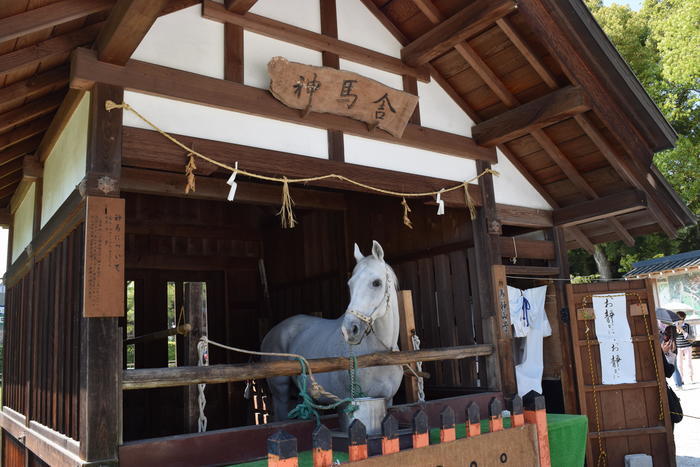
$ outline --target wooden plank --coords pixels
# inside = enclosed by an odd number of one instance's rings
[[[38,66],[43,61],[47,61],[54,60],[60,57],[64,57],[72,51],[76,47],[82,46],[91,43],[97,35],[103,23],[96,23],[81,29],[65,34],[57,36],[27,47],[21,48],[12,52],[0,56],[0,78],[3,79],[9,74],[20,69],[34,65]]]
[[[496,204],[496,210],[497,216],[502,225],[508,225],[535,229],[539,230],[548,228],[553,226],[552,211],[541,209],[537,209],[510,205]]]
[[[400,322],[399,337],[400,348],[404,350],[415,350],[412,340],[412,336],[416,333],[413,306],[413,299],[411,290],[401,290],[398,295],[399,313]],[[417,379],[409,376],[405,376],[404,380],[406,400],[409,403],[418,401],[418,388]],[[411,368],[416,369],[416,364],[410,364]]]
[[[427,150],[465,158],[496,162],[495,150],[478,145],[470,138],[409,124],[400,138],[396,138],[383,131],[370,131],[364,123],[345,117],[311,112],[303,119],[297,110],[286,107],[264,90],[231,82],[132,60],[122,67],[99,62],[91,51],[78,48],[74,54],[71,72],[71,86],[76,89],[90,89],[95,81],[150,94],[251,114],[323,129],[332,129],[363,137]]]
[[[585,249],[588,253],[592,255],[595,249],[594,245],[578,227],[571,227],[565,230],[574,238],[574,240],[578,243],[579,247]]]
[[[412,65],[422,65],[443,54],[457,44],[482,31],[494,23],[498,19],[507,15],[516,9],[516,3],[510,0],[477,0],[427,32],[403,48],[401,54],[405,62]]]
[[[494,314],[495,318],[495,324],[494,328],[496,337],[497,346],[501,369],[501,377],[503,390],[508,394],[513,394],[517,393],[517,385],[515,373],[515,367],[513,354],[512,333],[511,327],[506,274],[507,270],[506,266],[496,264],[491,266],[493,283],[492,290],[494,295],[493,299],[496,309]]]
[[[225,200],[231,188],[223,178],[197,177],[196,191],[184,194],[183,175],[174,173],[123,167],[121,172],[120,185],[121,192],[128,192],[160,195],[196,199]],[[345,210],[347,205],[343,194],[324,191],[318,191],[292,186],[289,191],[296,207],[303,208],[331,210]],[[281,201],[281,186],[241,181],[237,181],[238,185],[235,200],[237,202],[278,206]]]
[[[184,284],[184,297],[185,321],[192,326],[192,331],[184,336],[184,366],[197,366],[199,361],[198,345],[201,338],[209,336],[208,326],[207,295],[201,282],[189,282]],[[197,432],[199,415],[198,387],[193,384],[185,388],[185,401],[184,405],[185,419],[185,428],[190,432]]]
[[[224,26],[224,79],[240,83],[244,83],[244,41],[243,28],[227,23]]]
[[[193,384],[212,384],[265,378],[271,375],[290,376],[300,374],[299,362],[288,360],[287,361],[259,362],[248,364],[216,365],[203,367],[153,368],[130,370],[124,371],[122,385],[124,390],[164,387],[172,387]],[[357,356],[357,363],[359,368],[413,363],[417,361],[435,361],[457,359],[488,355],[493,354],[493,346],[488,344],[461,346],[436,349],[423,349],[416,351],[386,352]],[[311,359],[307,360],[312,372],[317,373],[350,369],[353,363],[346,357]]]
[[[37,97],[45,95],[62,87],[67,84],[69,75],[67,66],[60,66],[35,75],[29,78],[12,84],[0,89],[0,102],[4,108],[10,108],[17,107],[22,104],[25,100],[35,100]]]
[[[65,0],[29,10],[23,13],[0,19],[0,43],[12,40],[28,34],[46,29],[93,14],[109,10],[114,2],[110,0]]]
[[[446,180],[340,162],[332,161],[276,151],[177,135],[172,135],[189,145],[195,144],[199,151],[221,162],[232,165],[238,160],[241,166],[253,172],[277,176],[304,177],[336,173],[370,185],[393,191],[434,191],[455,183]],[[123,165],[151,169],[165,170],[181,173],[186,162],[183,151],[153,131],[126,127],[123,131]],[[448,194],[443,197],[447,206],[464,207],[463,193]],[[326,186],[355,191],[367,191],[359,187],[341,182],[332,182],[325,183],[309,183],[309,185]],[[482,205],[481,190],[477,185],[469,184],[469,192],[476,205]]]
[[[146,2],[138,0],[118,0],[112,9],[94,44],[99,60],[119,65],[125,64],[140,43],[163,9],[169,2],[169,0],[151,0]]]
[[[508,265],[505,266],[507,275],[530,276],[543,276],[541,277],[555,276],[559,275],[560,271],[559,267],[549,266],[526,266]]]
[[[45,131],[51,123],[51,116],[47,116],[34,120],[29,123],[7,133],[0,135],[0,166],[5,158],[1,156],[10,148],[15,152],[19,143],[32,144],[31,148],[20,154],[33,151],[39,142],[34,140],[37,135]]]
[[[494,146],[514,139],[533,131],[563,120],[572,116],[586,111],[590,108],[585,94],[582,89],[578,87],[568,86],[521,105],[480,123],[472,127],[472,134],[475,140],[486,146]]]
[[[636,190],[628,190],[622,192],[554,210],[553,215],[554,225],[560,227],[567,227],[620,215],[646,208],[646,197],[643,192]]]
[[[250,13],[242,15],[228,11],[224,6],[209,0],[203,0],[203,17],[208,19],[237,25],[249,31],[279,40],[285,41],[296,45],[323,52],[331,52],[349,60],[392,73],[411,76],[423,82],[430,82],[429,72],[425,69],[407,65],[399,59],[322,34],[315,33],[311,31]]]
[[[225,5],[228,10],[234,13],[243,14],[249,11],[256,2],[257,4],[257,0],[225,0]]]
[[[499,244],[502,257],[507,258],[544,259],[548,260],[555,259],[555,247],[553,242],[546,240],[535,240],[523,239],[512,237],[499,237]]]
[[[511,21],[507,18],[501,18],[495,22],[525,58],[550,89],[555,89],[559,87],[555,77],[548,68],[522,36],[515,28]]]
[[[337,39],[338,35],[337,15],[336,0],[320,0],[321,34]],[[342,132],[335,130],[327,130],[328,142],[328,155],[330,160],[343,162],[345,160],[344,155],[344,138]],[[339,55],[325,51],[322,54],[322,62],[323,66],[331,67],[336,69],[340,69]]]
[[[124,251],[125,203],[123,199],[88,196],[86,200],[84,285],[84,295],[83,316],[87,318],[100,317],[122,317],[124,313],[124,295],[122,290],[124,282]]]
[[[47,114],[58,108],[63,98],[64,91],[60,90],[47,96],[42,97],[10,111],[0,114],[0,133],[8,130],[15,126],[22,125],[30,121]]]

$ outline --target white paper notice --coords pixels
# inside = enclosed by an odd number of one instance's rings
[[[621,384],[636,383],[634,350],[626,310],[626,297],[623,293],[603,296],[593,296],[592,300],[595,317],[595,327],[600,349],[602,376],[602,384]]]

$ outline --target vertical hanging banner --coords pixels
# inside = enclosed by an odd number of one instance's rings
[[[120,317],[124,315],[124,249],[125,227],[125,199],[87,196],[86,204],[84,267],[83,302],[83,316],[87,318],[94,317]]]
[[[634,350],[626,310],[627,305],[625,293],[607,295],[593,295],[592,300],[595,317],[595,328],[600,350],[602,380],[602,384],[621,384],[636,383]]]
[[[273,57],[268,64],[268,72],[271,78],[270,91],[274,97],[289,107],[302,110],[304,115],[310,111],[335,114],[348,117],[365,122],[372,128],[377,127],[386,131],[395,137],[400,138],[418,102],[417,96],[395,89],[356,73],[325,67],[320,67],[291,62],[282,57]]]

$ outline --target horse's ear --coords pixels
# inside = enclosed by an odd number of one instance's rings
[[[359,247],[356,242],[354,245],[354,255],[356,262],[360,263],[359,262],[364,258],[364,256],[361,252]]]
[[[377,259],[381,261],[385,260],[384,259],[384,254],[383,249],[379,243],[375,240],[373,242],[372,251],[372,255]]]

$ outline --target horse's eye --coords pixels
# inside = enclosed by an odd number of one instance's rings
[[[382,283],[381,280],[377,279],[372,282],[373,287],[380,287]]]

